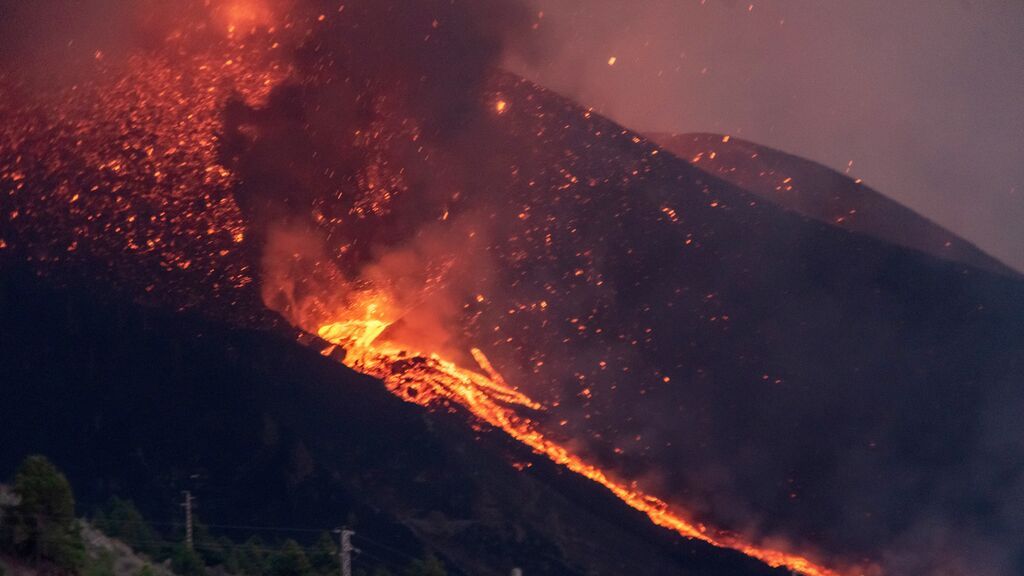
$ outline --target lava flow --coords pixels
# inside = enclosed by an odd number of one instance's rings
[[[290,130],[295,94],[284,92],[278,103],[289,114],[261,116],[257,111],[293,71],[278,61],[279,37],[255,35],[251,41],[241,32],[270,18],[260,3],[230,2],[216,22],[230,38],[207,43],[197,31],[170,33],[163,51],[109,64],[96,52],[96,76],[27,106],[5,93],[0,113],[6,121],[0,132],[0,211],[6,220],[0,249],[11,247],[42,264],[83,261],[130,286],[180,307],[221,297],[233,306],[253,282],[247,245],[260,237],[259,217],[270,219],[266,198],[281,200],[274,189],[251,191],[278,177],[294,195],[281,202],[313,219],[324,236],[333,236],[332,257],[357,262],[375,233],[387,235],[388,208],[454,156],[427,136],[436,123],[407,121],[407,115],[426,115],[419,101],[410,106],[386,91],[371,99],[359,91],[376,85],[378,69],[366,66],[372,80],[363,83],[322,81],[333,90],[352,90],[357,130],[326,129],[310,142],[311,153],[299,159],[296,145],[318,122],[301,119],[301,130]],[[377,290],[356,290],[345,307],[311,319],[265,302],[299,327],[331,344],[326,356],[343,347],[347,366],[380,379],[398,397],[428,407],[457,406],[554,462],[601,485],[657,525],[695,539],[810,576],[836,576],[841,573],[802,556],[755,544],[737,535],[692,521],[665,502],[576,455],[530,417],[546,408],[509,384],[478,347],[469,351],[480,370],[467,369],[439,349],[408,345],[388,333],[403,318],[390,298]],[[488,105],[514,127],[507,132],[559,149],[559,159],[545,164],[515,161],[503,181],[539,198],[513,210],[501,203],[476,208],[481,214],[514,213],[508,258],[496,268],[525,273],[527,263],[541,267],[545,261],[570,262],[571,274],[548,273],[542,297],[554,298],[553,280],[563,276],[571,286],[605,288],[603,277],[583,270],[594,254],[572,243],[586,240],[574,218],[531,216],[554,206],[610,203],[605,213],[616,218],[644,212],[644,204],[625,206],[626,198],[643,202],[644,195],[627,195],[619,188],[653,173],[654,150],[617,164],[594,153],[591,166],[573,150],[607,145],[609,150],[641,149],[642,140],[552,97],[550,103],[529,102],[544,93],[519,82],[498,82],[500,91],[522,94]],[[471,187],[436,178],[428,193],[444,197],[436,212],[445,226],[452,226]],[[232,151],[251,162],[227,167],[221,144],[262,129],[269,136],[254,141],[283,166],[262,162],[258,147]],[[558,114],[571,115],[584,125],[585,144],[560,144],[569,130],[549,130]],[[405,215],[416,224],[406,236],[421,238],[424,209],[411,200]],[[316,14],[306,19],[326,28],[340,14],[361,14],[352,7]],[[339,166],[312,163],[324,147],[347,154]],[[223,110],[232,98],[254,108],[236,107],[239,125],[227,130]],[[724,207],[704,189],[690,213]],[[671,226],[682,226],[676,210],[659,203],[653,214],[670,216]],[[676,244],[687,249],[700,249],[688,231]],[[587,328],[572,315],[572,333],[583,338]],[[301,174],[297,185],[281,175],[287,167]],[[333,147],[343,135],[353,134],[357,144]],[[365,60],[359,52],[345,62],[359,70]],[[420,22],[433,33],[444,23],[432,18]],[[439,90],[435,99],[447,109],[449,92]],[[295,93],[317,94],[314,80]],[[403,95],[404,84],[394,80],[387,88]],[[335,102],[339,93],[325,90],[324,102]],[[698,295],[701,304],[718,305],[712,296]],[[429,60],[419,64],[446,79]],[[330,79],[319,61],[308,66]],[[538,329],[555,334],[545,319]],[[607,225],[600,232],[611,235],[618,226]],[[416,90],[423,75],[413,68]],[[499,189],[493,197],[512,203]],[[541,311],[551,308],[536,294]],[[584,300],[565,294],[563,303]],[[655,230],[655,226],[632,226],[639,231]],[[314,200],[293,191],[309,191]],[[238,193],[247,184],[250,196]],[[463,70],[446,71],[459,78]]]
[[[675,511],[663,500],[639,489],[635,483],[626,484],[615,480],[599,467],[588,463],[542,432],[533,420],[518,413],[516,407],[539,411],[544,408],[508,384],[480,349],[472,348],[471,353],[483,373],[464,368],[436,353],[416,352],[382,337],[395,320],[388,317],[390,299],[366,291],[359,295],[350,310],[356,317],[323,324],[315,329],[318,337],[332,344],[321,352],[330,357],[338,346],[345,350],[344,363],[355,370],[380,379],[392,393],[410,402],[429,407],[451,402],[465,408],[477,419],[503,431],[513,438],[554,462],[603,486],[629,506],[647,515],[654,524],[676,532],[684,537],[699,540],[718,547],[736,550],[776,568],[781,567],[809,576],[840,576],[841,572],[835,571],[800,555],[757,546],[736,535],[687,520],[684,515]]]

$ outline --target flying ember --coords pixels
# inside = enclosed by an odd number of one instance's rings
[[[679,166],[641,138],[524,80],[496,70],[491,59],[440,67],[431,49],[450,29],[440,16],[413,20],[416,42],[398,43],[398,56],[378,48],[380,29],[345,22],[381,9],[360,3],[282,13],[268,1],[204,2],[183,26],[169,26],[158,49],[139,49],[120,62],[96,58],[92,77],[36,98],[29,87],[4,84],[0,99],[0,176],[4,225],[0,251],[19,250],[46,268],[86,266],[142,300],[169,302],[174,308],[209,310],[259,324],[270,312],[323,342],[323,353],[381,381],[392,394],[429,409],[453,408],[509,436],[535,453],[601,486],[660,528],[808,576],[862,574],[709,523],[615,469],[614,461],[579,452],[565,427],[602,445],[602,408],[622,382],[638,382],[636,395],[685,379],[637,358],[658,351],[659,320],[640,288],[641,268],[702,253],[703,229],[698,216],[714,221],[720,212],[756,210],[744,197],[713,194],[704,180],[688,204],[669,194],[627,194],[637,181],[665,191],[676,183],[657,180]],[[651,282],[671,304],[694,309],[716,330],[727,331],[731,316],[713,290]],[[639,230],[652,245],[672,247],[644,252],[624,231]],[[612,319],[613,297],[628,299],[628,319]],[[570,412],[567,398],[580,398],[580,411]],[[401,10],[386,17],[414,18]]]

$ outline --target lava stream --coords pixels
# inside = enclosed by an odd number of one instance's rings
[[[470,351],[484,374],[463,368],[437,354],[410,352],[395,344],[379,339],[391,323],[375,318],[371,307],[365,319],[322,324],[317,331],[320,337],[332,345],[323,352],[328,356],[337,346],[347,351],[343,362],[351,368],[382,380],[390,391],[407,401],[426,406],[446,401],[456,402],[482,421],[501,430],[550,460],[603,486],[629,506],[645,514],[657,525],[674,531],[684,537],[700,540],[717,547],[732,549],[777,568],[782,567],[807,576],[839,576],[845,574],[820,565],[803,556],[754,545],[735,535],[686,520],[681,514],[674,512],[664,500],[613,479],[597,467],[586,462],[540,431],[533,421],[517,413],[515,407],[543,410],[542,406],[509,385],[490,363],[482,351],[474,348]]]

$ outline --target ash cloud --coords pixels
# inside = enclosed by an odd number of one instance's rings
[[[171,3],[157,0],[34,0],[30,2],[15,0],[0,0],[0,71],[34,89],[50,89],[88,79],[96,73],[96,65],[101,62],[110,63],[121,61],[134,51],[156,47],[185,22],[200,19],[208,11],[203,0],[183,0]]]
[[[287,49],[296,72],[291,81],[275,90],[266,106],[253,108],[235,100],[225,109],[224,163],[242,178],[235,196],[251,224],[249,240],[253,250],[262,253],[265,301],[286,316],[296,314],[305,322],[329,320],[331,312],[348,309],[363,294],[375,290],[388,299],[405,343],[446,351],[468,290],[484,288],[492,265],[481,246],[493,237],[475,204],[508,167],[491,155],[492,144],[499,136],[494,123],[494,98],[485,88],[509,50],[531,59],[540,43],[533,9],[519,0],[455,2],[448,0],[324,2],[312,0],[296,2],[290,10],[293,19],[318,23]],[[288,280],[292,266],[315,270],[322,261],[331,263],[318,271],[323,279],[298,291],[319,300],[316,315],[296,310],[296,285]]]
[[[95,0],[88,2],[75,2],[67,0],[41,0],[34,2],[21,2],[14,0],[5,0],[0,6],[0,56],[6,64],[16,63],[23,67],[21,71],[36,69],[45,64],[73,64],[80,60],[93,58],[97,50],[108,49],[122,42],[131,43],[134,39],[135,19],[128,3],[121,0]]]
[[[235,102],[226,111],[226,162],[240,168],[247,185],[241,194],[259,220],[307,216],[320,197],[331,196],[340,201],[339,217],[356,209],[377,215],[393,206],[382,206],[408,188],[417,190],[401,197],[402,209],[415,212],[424,207],[416,202],[437,201],[440,188],[447,186],[449,194],[484,181],[475,174],[484,156],[474,150],[488,138],[483,86],[509,48],[526,55],[532,14],[522,2],[508,0],[456,3],[444,0],[350,2],[341,4],[311,0],[298,3],[294,9],[299,18],[321,17],[323,22],[293,48],[293,62],[298,70],[296,80],[276,90],[268,106],[255,111]],[[425,167],[431,154],[447,154],[449,174],[428,173]],[[365,173],[374,164],[375,175]],[[391,214],[392,223],[402,215]]]

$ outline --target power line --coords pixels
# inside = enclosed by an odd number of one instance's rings
[[[401,566],[391,561],[385,560],[373,554],[363,551],[355,558],[369,566],[382,566],[393,569],[399,572],[405,569],[405,566]],[[365,562],[365,560],[372,560],[375,562]]]
[[[421,559],[410,554],[376,541],[363,535],[356,536],[359,540],[367,542],[383,550],[406,557],[411,560],[417,561]]]
[[[194,508],[194,498],[189,498],[190,493],[185,491],[185,501],[179,505],[186,508],[186,522],[176,521],[159,522],[142,519],[113,521],[109,519],[106,521],[120,525],[185,527],[188,532],[190,520],[195,527],[247,530],[291,533],[330,533],[331,530],[320,528],[261,525],[227,524],[214,524],[196,523],[194,513],[190,519],[187,505],[190,501]],[[363,534],[350,531],[350,536],[386,552],[414,561],[419,561],[421,558],[378,541]],[[160,539],[139,539],[128,537],[111,536],[98,527],[95,522],[88,523],[109,537],[126,541],[136,546],[149,545],[155,546],[173,544],[169,541]],[[194,529],[190,537],[186,535],[186,543],[191,549],[208,551],[223,550],[224,546],[195,541]],[[237,550],[248,550],[267,553],[276,553],[280,549],[263,546],[254,546],[245,542],[232,542],[231,547]],[[297,546],[304,552],[321,551],[319,548],[301,545]],[[361,549],[359,554],[366,554]],[[43,518],[49,515],[38,515]]]
[[[359,554],[353,558],[353,562],[364,558],[374,562],[363,562],[369,566],[373,566],[382,565],[399,571],[406,568],[394,562],[386,560],[373,554],[359,550]],[[255,547],[242,545],[235,548],[246,548],[249,550],[271,554],[280,552],[280,548]],[[194,544],[194,549],[200,551],[219,551],[223,549],[218,546],[200,543]],[[139,545],[149,544],[158,545],[167,545],[168,541],[148,540],[140,540],[132,543]],[[59,537],[53,537],[41,536],[38,540],[51,543],[59,543],[66,541]],[[316,551],[319,552],[317,549],[300,545],[297,547],[305,553]],[[145,553],[133,549],[133,553],[146,557]],[[148,560],[153,561],[152,557]]]
[[[250,530],[259,531],[293,532],[316,533],[330,533],[332,529],[326,528],[298,527],[280,526],[258,525],[226,524],[216,524],[199,521],[197,525],[208,528]],[[139,520],[118,520],[117,524],[125,524],[178,527],[186,526],[183,521],[153,521],[146,519]]]

